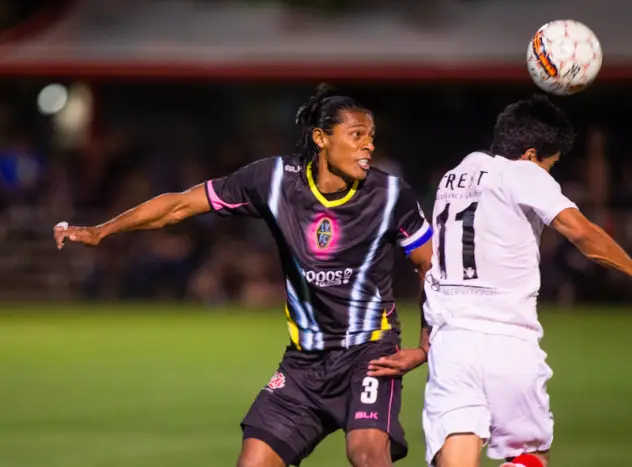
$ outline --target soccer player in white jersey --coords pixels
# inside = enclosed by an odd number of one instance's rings
[[[432,268],[425,278],[424,320],[431,329],[428,360],[429,378],[426,388],[423,418],[428,463],[437,467],[479,467],[482,448],[488,442],[488,457],[508,462],[502,466],[546,467],[553,436],[553,422],[546,385],[553,374],[538,343],[543,333],[537,316],[536,305],[540,284],[539,261],[539,240],[544,225],[549,225],[568,239],[588,258],[632,276],[632,259],[607,233],[584,217],[575,204],[562,194],[560,186],[549,173],[550,169],[573,144],[574,132],[566,116],[545,97],[537,96],[508,106],[498,117],[491,152],[473,152],[444,176],[438,189],[434,209],[434,251]],[[371,375],[391,375],[405,372],[396,356],[371,362]]]

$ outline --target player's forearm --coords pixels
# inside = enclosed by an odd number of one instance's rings
[[[423,309],[423,291],[422,294],[422,299],[420,304],[421,312],[421,322],[420,341],[419,346],[427,352],[429,348],[430,342],[430,335],[432,328],[426,320]]]
[[[425,300],[424,287],[426,274],[428,273],[432,265],[432,242],[430,241],[416,249],[410,254],[410,258],[416,267],[420,282],[420,297],[419,302],[421,317],[421,326],[419,347],[423,349],[427,354],[429,347],[429,340],[431,328],[424,317],[423,306]]]
[[[632,260],[628,254],[602,229],[593,223],[588,232],[573,241],[576,247],[589,259],[605,267],[615,269],[632,276]]]
[[[430,345],[430,334],[432,330],[432,327],[428,326],[426,327],[422,327],[421,329],[420,338],[420,342],[419,347],[423,349],[424,349],[427,353]]]
[[[176,223],[186,217],[183,212],[184,207],[180,201],[180,194],[172,193],[166,193],[158,196],[125,212],[103,224],[97,226],[100,239],[119,233],[136,230],[142,230],[157,229],[170,224]]]
[[[432,328],[427,321],[425,316],[423,307],[425,299],[424,287],[425,277],[425,273],[421,274],[420,271],[421,285],[420,300],[419,302],[421,319],[421,323],[420,338],[419,347],[423,349],[426,353],[426,355],[429,350],[430,342],[430,335]]]

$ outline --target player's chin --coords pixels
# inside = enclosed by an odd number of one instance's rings
[[[349,168],[349,170],[345,171],[347,176],[351,179],[360,181],[365,180],[367,176],[370,169],[369,167],[365,168],[363,168],[357,165],[354,166]]]

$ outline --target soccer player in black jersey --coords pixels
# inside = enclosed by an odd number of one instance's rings
[[[422,328],[420,347],[398,352],[398,375],[389,377],[369,376],[369,362],[397,353],[401,338],[392,288],[394,246],[401,246],[423,276],[430,265],[432,231],[410,187],[400,179],[370,166],[375,128],[372,113],[352,99],[322,87],[299,111],[296,118],[299,136],[295,154],[264,159],[246,166],[228,176],[210,180],[184,192],[162,194],[97,227],[55,226],[54,233],[58,248],[67,240],[96,246],[107,236],[126,231],[159,228],[208,211],[220,216],[248,216],[264,219],[277,242],[286,282],[285,314],[291,339],[277,372],[261,391],[242,423],[244,441],[237,467],[281,467],[299,464],[327,435],[341,428],[346,432],[347,456],[353,466],[387,467],[407,454],[406,440],[398,418],[401,401],[401,374],[426,362],[427,330]]]

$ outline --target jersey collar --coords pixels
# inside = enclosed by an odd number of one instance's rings
[[[321,204],[327,208],[331,208],[335,207],[340,206],[348,202],[353,196],[356,193],[359,183],[358,179],[354,181],[347,194],[342,198],[334,200],[330,200],[326,199],[323,195],[318,189],[314,180],[312,173],[312,162],[310,161],[306,168],[306,175],[309,186],[311,191],[316,198]]]

